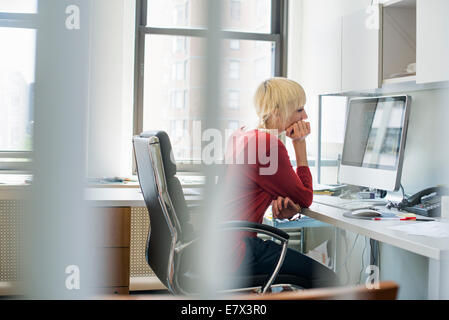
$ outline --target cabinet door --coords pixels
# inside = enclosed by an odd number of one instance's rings
[[[381,84],[382,73],[381,32],[382,11],[380,10],[380,6],[369,6],[366,10],[362,10],[343,17],[342,34],[342,90],[345,92],[379,88]]]
[[[417,0],[417,83],[425,83],[443,81],[449,81],[449,21],[448,17],[449,11],[449,0]]]

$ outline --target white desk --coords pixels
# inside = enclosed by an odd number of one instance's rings
[[[97,207],[146,207],[140,188],[105,188],[90,188],[86,189],[86,200],[88,200],[90,205]],[[201,202],[202,196],[188,195],[184,197],[186,198],[187,205],[193,205]]]
[[[345,210],[327,204],[331,201],[326,201],[329,197],[316,195],[312,206],[308,209],[304,210],[304,214],[315,219],[332,225],[338,228],[354,232],[367,237],[420,255],[429,258],[429,269],[428,292],[430,299],[449,299],[449,238],[441,239],[426,237],[408,235],[399,231],[392,230],[388,227],[399,225],[414,223],[427,223],[425,222],[389,221],[374,221],[353,219],[344,217],[343,214]],[[441,219],[434,219],[438,221],[444,221]]]
[[[142,194],[140,190],[139,186],[133,186],[129,185],[125,186],[121,186],[114,185],[109,187],[106,185],[101,186],[96,186],[92,188],[87,188],[85,193],[87,202],[89,200],[89,205],[96,207],[146,207]],[[3,185],[0,185],[0,201],[5,200],[24,200],[31,190],[31,186],[23,184],[11,185],[13,184],[7,184]],[[188,205],[193,205],[199,203],[202,197],[197,195],[186,195],[185,197]],[[186,186],[186,190],[192,187],[190,186]]]
[[[414,253],[428,258],[429,264],[428,291],[429,299],[449,299],[449,239],[438,239],[408,235],[400,232],[389,229],[389,227],[400,224],[416,223],[418,222],[390,221],[373,221],[359,220],[343,217],[344,210],[338,208],[335,202],[327,196],[321,196],[315,195],[313,204],[310,209],[306,209],[303,213],[310,217],[342,229],[357,233],[370,238]],[[145,207],[145,203],[139,188],[134,187],[122,188],[90,188],[86,189],[86,200],[95,207],[120,208]],[[28,187],[23,186],[4,185],[0,187],[0,200],[21,200]],[[201,196],[189,195],[185,197],[189,205],[201,203]]]

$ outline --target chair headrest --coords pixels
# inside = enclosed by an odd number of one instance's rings
[[[155,136],[159,139],[160,146],[162,158],[164,165],[164,169],[166,177],[171,177],[175,175],[177,171],[175,159],[173,154],[172,147],[169,136],[166,132],[162,131],[148,131],[141,133],[140,138],[149,138]]]

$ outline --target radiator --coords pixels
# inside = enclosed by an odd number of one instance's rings
[[[22,201],[10,200],[2,200],[0,203],[0,282],[14,282],[21,281],[22,263],[22,246],[24,206]],[[163,288],[162,284],[158,281],[153,272],[148,265],[145,258],[145,247],[147,239],[149,224],[149,218],[147,208],[132,208],[131,213],[131,235],[130,258],[130,289],[133,290],[133,286],[142,290],[157,288]]]
[[[12,200],[2,200],[0,203],[0,282],[13,282],[20,281],[21,277],[22,255],[22,244],[24,208],[23,203],[24,202]]]

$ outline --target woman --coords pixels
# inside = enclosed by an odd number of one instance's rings
[[[231,220],[241,220],[262,223],[264,214],[268,207],[272,206],[273,218],[291,218],[299,212],[301,207],[305,208],[311,205],[313,197],[312,178],[308,165],[306,147],[306,137],[311,133],[310,124],[304,121],[308,118],[304,108],[306,97],[303,88],[296,82],[283,78],[273,78],[262,83],[257,89],[254,101],[260,124],[257,129],[248,131],[240,130],[232,135],[232,147],[227,150],[227,160],[234,164],[229,165],[226,174],[226,184],[230,186],[227,201],[227,207]],[[264,241],[256,237],[256,234],[241,232],[233,246],[236,259],[234,270],[256,274],[271,274],[279,258],[281,246],[272,241]],[[288,249],[283,265],[279,273],[298,276],[304,279],[304,287],[310,288],[335,286],[338,282],[335,273],[316,261],[292,249]],[[285,145],[278,138],[278,133],[284,133],[290,139],[295,151],[297,167],[296,172],[292,167]],[[237,158],[244,161],[235,163]],[[275,170],[262,170],[275,167]]]

